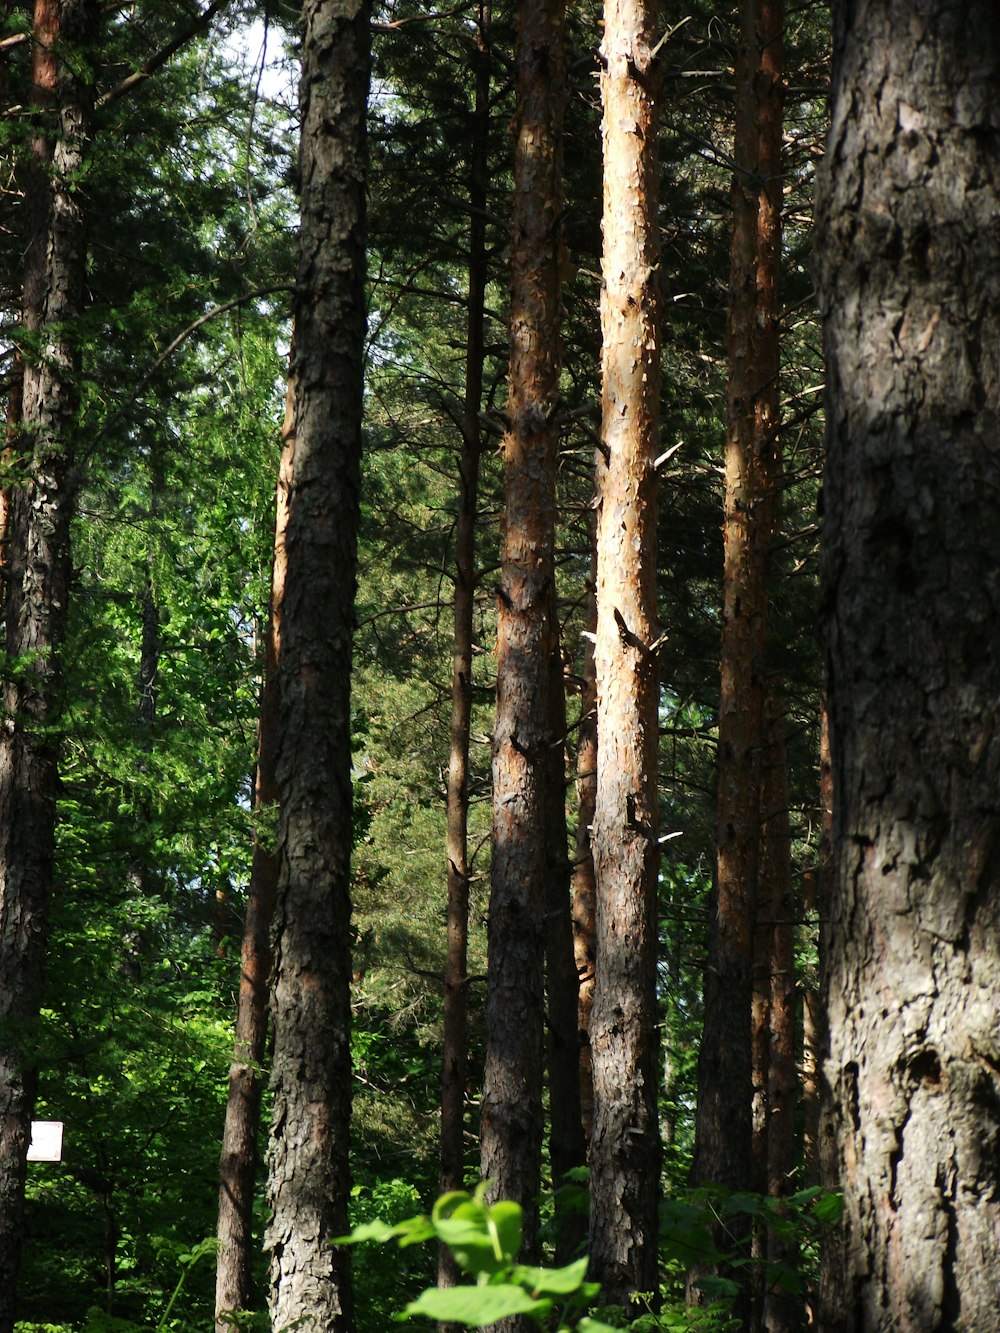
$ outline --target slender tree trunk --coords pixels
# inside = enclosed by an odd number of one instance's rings
[[[592,520],[590,527],[592,566],[587,595],[587,619],[584,649],[577,755],[577,823],[575,856],[572,881],[573,891],[572,915],[574,952],[578,982],[578,1019],[580,1103],[585,1142],[589,1147],[593,1117],[593,1074],[590,1035],[590,1026],[595,974],[596,938],[596,889],[591,837],[595,808],[597,781],[597,715],[594,646],[597,623],[596,588],[596,526]]]
[[[765,703],[765,744],[761,788],[762,824],[758,882],[761,895],[760,932],[766,942],[768,1015],[764,1089],[766,1098],[766,1150],[764,1154],[764,1179],[767,1195],[778,1200],[789,1193],[795,1167],[796,1149],[795,1118],[797,1107],[798,1082],[795,1058],[796,1046],[795,903],[792,880],[790,819],[784,707],[772,680]],[[760,1324],[767,1333],[794,1333],[803,1326],[803,1303],[777,1283],[765,1289]],[[770,1264],[794,1270],[798,1259],[796,1242],[770,1227],[766,1237],[766,1256]]]
[[[584,1164],[586,1155],[581,1112],[579,1043],[578,1028],[579,985],[574,948],[566,810],[567,773],[565,680],[558,624],[557,602],[553,583],[551,611],[553,638],[548,674],[549,718],[548,771],[546,783],[548,854],[547,881],[549,898],[544,933],[547,1010],[550,1138],[549,1149],[552,1183],[555,1192],[556,1263],[569,1263],[586,1236],[586,1218],[568,1208],[560,1191],[568,1171]]]
[[[489,3],[480,3],[469,180],[469,214],[468,301],[466,370],[456,529],[451,731],[447,802],[447,949],[443,1025],[443,1063],[439,1185],[442,1193],[463,1187],[465,1158],[464,1136],[468,1046],[467,1023],[468,985],[469,864],[468,843],[469,760],[473,685],[473,628],[476,581],[475,544],[481,440],[480,416],[483,390],[485,295],[487,277],[486,226],[490,108]],[[442,1245],[439,1255],[439,1286],[452,1286],[457,1279],[457,1269],[449,1250]]]
[[[233,1060],[231,1064],[220,1163],[220,1184],[217,1230],[218,1241],[215,1308],[217,1333],[225,1333],[232,1325],[221,1317],[225,1312],[253,1309],[253,1207],[267,1034],[268,992],[272,961],[270,934],[278,883],[278,860],[270,821],[278,812],[277,760],[280,735],[280,638],[286,567],[285,543],[295,450],[294,405],[289,388],[276,493],[272,575],[264,649],[264,668],[258,730],[258,751],[254,810],[259,822],[255,837],[242,945]]]
[[[657,1221],[661,1151],[657,1119],[656,966],[658,693],[656,589],[656,470],[660,374],[657,191],[657,100],[659,79],[654,49],[662,34],[659,6],[651,0],[606,0],[601,62],[604,168],[602,331],[602,440],[597,462],[598,539],[596,663],[599,761],[592,843],[596,874],[597,970],[590,1027],[594,1086],[594,1110],[591,1143],[591,1269],[607,1300],[628,1305],[637,1292],[657,1292]]]
[[[755,1168],[751,1146],[751,1033],[753,938],[759,851],[767,592],[766,561],[774,520],[774,489],[780,468],[778,438],[778,274],[781,227],[781,0],[742,0],[737,72],[733,232],[728,333],[729,377],[725,471],[724,573],[718,759],[718,824],[716,877],[705,984],[705,1026],[700,1055],[694,1180],[700,1184],[716,1183],[730,1189],[763,1188],[764,1178]]]
[[[48,908],[51,895],[58,751],[59,663],[69,589],[71,492],[69,484],[79,397],[78,321],[84,307],[86,262],[83,198],[78,182],[87,147],[89,82],[83,70],[99,26],[98,6],[90,0],[38,1],[35,14],[34,104],[47,121],[39,124],[27,187],[26,214],[35,232],[27,255],[23,293],[25,342],[22,428],[15,443],[21,472],[10,502],[6,652],[15,668],[4,681],[0,760],[0,1164],[0,1333],[11,1333],[15,1316],[16,1283],[20,1260],[26,1159],[35,1089],[34,1036],[40,1003]],[[52,50],[56,36],[73,60],[60,60]]]
[[[827,1122],[845,1201],[842,1266],[831,1278],[843,1297],[822,1326],[850,1330],[991,1330],[997,1328],[1000,1261],[1000,1009],[1000,860],[1000,617],[997,610],[1000,528],[988,496],[1000,466],[1000,158],[995,93],[1000,84],[1000,26],[993,3],[884,0],[877,4],[839,6],[835,17],[832,127],[818,203],[821,295],[827,365],[827,455],[823,563],[834,806],[834,868],[824,983],[830,1042],[823,1066]]]
[[[561,197],[561,139],[564,96],[564,0],[522,0],[518,11],[516,132],[511,271],[510,427],[504,439],[506,495],[498,626],[498,685],[493,757],[493,850],[489,937],[487,1040],[482,1101],[481,1154],[483,1176],[493,1179],[493,1196],[516,1200],[525,1210],[525,1255],[535,1253],[542,1130],[543,1022],[543,933],[548,902],[549,843],[547,838],[549,751],[552,744],[549,667],[559,639],[554,616],[554,524],[558,431],[555,418],[559,389],[559,265]],[[523,1321],[507,1320],[498,1329],[522,1328]]]
[[[351,911],[349,892],[352,813],[350,690],[359,504],[365,310],[365,124],[369,71],[369,12],[360,0],[308,0],[304,7],[301,86],[301,217],[297,287],[294,305],[295,347],[291,373],[296,441],[293,477],[288,495],[287,560],[281,639],[281,704],[279,872],[274,935],[272,1123],[269,1169],[271,1279],[270,1316],[276,1330],[299,1320],[305,1329],[349,1333],[353,1320],[348,1254],[330,1241],[347,1230],[349,1188]]]

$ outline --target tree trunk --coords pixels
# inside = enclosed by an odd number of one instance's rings
[[[996,94],[1000,81],[1000,28],[993,3],[886,0],[838,7],[831,133],[819,198],[820,273],[827,367],[827,459],[823,565],[834,798],[834,865],[824,982],[830,1037],[823,1068],[827,1133],[836,1150],[845,1207],[841,1268],[827,1279],[843,1295],[822,1326],[846,1330],[995,1330],[1000,1266],[1000,1027],[998,1021],[1000,618],[997,611],[1000,528],[988,499],[1000,464],[1000,186]]]
[[[795,1168],[796,1148],[795,1121],[798,1085],[795,1057],[796,1040],[795,905],[792,880],[790,819],[784,708],[773,679],[769,684],[765,707],[764,755],[761,778],[761,842],[758,873],[759,896],[758,935],[766,961],[767,1022],[763,1085],[766,1101],[764,1168],[764,1188],[771,1198],[780,1199],[789,1193]],[[777,1282],[764,1289],[760,1325],[768,1333],[793,1333],[803,1326],[803,1303]],[[766,1233],[766,1258],[772,1266],[795,1270],[799,1255],[795,1241],[772,1227]]]
[[[270,1314],[275,1329],[300,1320],[302,1328],[349,1333],[353,1320],[348,1253],[329,1242],[348,1228],[350,1100],[350,859],[352,831],[350,688],[359,504],[365,310],[365,123],[369,70],[369,13],[360,0],[308,0],[304,7],[301,86],[301,215],[297,287],[294,305],[295,346],[291,374],[296,438],[294,472],[288,498],[287,561],[281,640],[281,739],[278,774],[281,797],[273,991],[273,1111],[269,1165],[271,1279]]]
[[[465,1155],[464,1139],[468,1044],[467,1021],[468,994],[469,858],[468,851],[469,757],[473,686],[473,626],[476,583],[475,546],[481,442],[480,412],[482,408],[485,326],[485,294],[488,271],[486,247],[486,214],[488,198],[488,141],[490,121],[490,58],[489,54],[490,4],[481,2],[479,12],[469,179],[469,210],[468,303],[466,369],[456,528],[451,732],[447,798],[447,955],[445,979],[439,1187],[441,1193],[463,1188]],[[439,1286],[454,1286],[459,1273],[447,1247],[441,1246],[439,1256]]]
[[[553,637],[548,673],[549,719],[548,770],[546,785],[548,856],[547,879],[548,891],[544,937],[547,1010],[550,1139],[549,1148],[552,1187],[555,1192],[555,1263],[569,1263],[586,1236],[586,1218],[567,1206],[561,1190],[568,1170],[584,1165],[586,1156],[581,1111],[578,1021],[579,985],[574,948],[566,810],[567,775],[565,678],[558,626],[557,602],[553,583],[551,612]]]
[[[225,1333],[232,1325],[221,1317],[224,1312],[253,1309],[253,1210],[268,1012],[268,991],[272,962],[270,934],[278,883],[278,860],[269,821],[278,811],[277,757],[280,738],[280,637],[286,566],[285,542],[295,453],[294,406],[290,390],[286,404],[282,454],[276,491],[274,544],[271,586],[264,650],[264,667],[258,731],[258,752],[254,809],[259,822],[255,837],[242,944],[233,1060],[231,1064],[220,1163],[220,1185],[217,1228],[216,1333]]]
[[[78,180],[88,146],[90,82],[84,67],[100,21],[94,0],[38,0],[35,14],[34,105],[47,119],[39,122],[27,184],[26,215],[32,230],[23,283],[24,371],[22,423],[15,444],[19,476],[10,498],[6,649],[11,665],[3,685],[3,721],[0,736],[0,1078],[0,1333],[11,1333],[15,1316],[16,1283],[20,1260],[26,1159],[35,1089],[33,1055],[41,993],[48,908],[52,887],[58,749],[59,655],[64,635],[70,568],[69,531],[79,372],[78,322],[85,303],[86,249],[82,192]],[[73,59],[60,61],[52,49],[56,38]]]
[[[589,528],[592,552],[591,573],[587,595],[587,620],[584,640],[580,716],[577,737],[577,823],[575,856],[572,881],[573,889],[572,915],[574,952],[578,982],[578,1021],[580,1102],[584,1141],[589,1147],[593,1117],[593,1074],[590,1038],[590,1026],[595,976],[596,939],[596,889],[591,837],[595,808],[597,781],[597,714],[594,645],[597,623],[596,590],[596,527],[592,520]]]
[[[564,98],[564,0],[523,0],[518,9],[516,138],[511,257],[510,427],[504,439],[506,495],[497,641],[497,710],[493,756],[493,849],[489,936],[487,1040],[482,1101],[481,1154],[483,1176],[493,1179],[492,1197],[516,1200],[524,1208],[524,1255],[536,1251],[542,1129],[543,1026],[543,934],[547,907],[549,750],[552,744],[549,666],[559,640],[554,613],[554,527],[558,431],[555,419],[559,390],[559,264],[561,208],[561,141]],[[526,1328],[523,1320],[506,1320],[498,1329]]]
[[[724,568],[718,760],[717,861],[704,996],[705,1024],[699,1059],[697,1134],[693,1175],[697,1184],[715,1183],[732,1190],[763,1188],[766,1170],[756,1171],[751,1146],[752,1073],[751,1036],[753,937],[761,821],[760,806],[767,598],[766,560],[774,522],[774,496],[780,468],[778,433],[779,308],[778,293],[781,223],[781,0],[742,0],[736,79],[735,158],[728,342],[729,374],[725,468]]]
[[[656,470],[660,373],[656,123],[658,76],[654,47],[662,36],[659,8],[652,0],[606,0],[602,64],[604,174],[602,328],[602,440],[597,462],[598,551],[596,663],[599,761],[592,843],[596,874],[597,971],[591,1019],[594,1101],[591,1145],[591,1270],[608,1301],[629,1305],[636,1292],[657,1292],[657,1218],[661,1151],[657,1119],[656,971],[658,679],[656,593]]]

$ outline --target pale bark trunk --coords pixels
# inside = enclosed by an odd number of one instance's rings
[[[365,310],[365,123],[369,70],[369,12],[360,0],[308,0],[304,8],[301,89],[301,215],[293,366],[295,453],[286,538],[287,565],[282,619],[279,874],[274,933],[272,1123],[269,1168],[271,1278],[270,1315],[275,1329],[299,1321],[304,1329],[349,1333],[353,1323],[348,1253],[330,1242],[348,1229],[350,1102],[350,858],[352,838],[350,691],[359,504]]]
[[[561,140],[564,97],[564,0],[522,0],[518,13],[516,140],[511,256],[510,427],[504,439],[506,495],[497,640],[497,710],[493,755],[493,850],[489,928],[487,1040],[482,1101],[481,1148],[482,1175],[493,1179],[492,1197],[514,1199],[524,1207],[526,1257],[536,1251],[542,1129],[543,1025],[543,936],[547,906],[549,748],[553,745],[548,668],[558,644],[554,591],[555,484],[558,448],[557,408],[559,388],[559,260],[561,197]],[[526,1328],[523,1320],[504,1320],[498,1329]]]
[[[20,1260],[27,1147],[35,1088],[32,1038],[40,1005],[48,908],[52,890],[58,747],[57,741],[59,658],[65,627],[70,568],[71,469],[79,392],[78,320],[84,309],[86,260],[83,196],[77,184],[88,141],[89,82],[82,72],[99,25],[98,6],[90,0],[38,1],[35,16],[34,103],[52,121],[41,126],[33,146],[25,214],[39,231],[27,253],[23,292],[24,327],[41,345],[24,350],[22,427],[14,443],[20,473],[10,499],[6,650],[17,670],[4,681],[0,761],[0,1154],[0,1333],[11,1333],[15,1316],[16,1283]],[[55,37],[74,53],[72,61],[61,61],[52,51]]]
[[[232,1324],[220,1317],[226,1312],[254,1308],[252,1273],[254,1255],[253,1210],[268,1022],[268,992],[272,961],[270,933],[278,882],[278,860],[269,823],[278,810],[277,755],[280,736],[280,637],[286,566],[285,540],[288,516],[288,497],[294,469],[295,438],[292,394],[289,389],[283,433],[283,446],[276,492],[274,542],[271,585],[264,648],[264,666],[258,730],[258,751],[254,810],[264,826],[255,836],[242,944],[233,1059],[230,1067],[226,1112],[220,1161],[220,1185],[217,1228],[218,1243],[215,1309],[217,1333],[226,1333]]]
[[[827,365],[827,446],[823,566],[834,799],[834,866],[824,980],[830,1038],[823,1069],[828,1141],[835,1147],[845,1208],[839,1270],[827,1273],[825,1327],[849,1331],[944,1330],[984,1333],[997,1328],[1000,1261],[1000,1050],[998,930],[1000,907],[1000,621],[996,570],[1000,567],[1000,529],[989,498],[1000,463],[1000,163],[996,91],[1000,84],[1000,32],[995,5],[978,0],[960,6],[940,0],[884,0],[876,5],[841,4],[837,12],[831,132],[819,198],[820,276]]]
[[[660,374],[656,120],[659,76],[653,49],[662,36],[659,6],[642,0],[607,0],[601,59],[604,167],[602,330],[602,440],[597,462],[598,540],[596,675],[598,708],[598,777],[592,843],[596,874],[597,970],[590,1027],[594,1088],[594,1110],[591,1143],[591,1269],[607,1300],[629,1305],[637,1292],[657,1292],[657,1217],[661,1152],[657,1116],[656,968],[658,679],[656,593],[656,471]]]

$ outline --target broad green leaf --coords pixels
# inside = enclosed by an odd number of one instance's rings
[[[488,1286],[462,1286],[445,1289],[432,1289],[424,1292],[406,1307],[407,1316],[423,1316],[437,1321],[462,1323],[470,1327],[484,1327],[510,1316],[519,1314],[543,1316],[551,1309],[551,1301],[534,1299],[521,1287],[506,1283]]]
[[[567,1266],[555,1269],[527,1267],[517,1267],[513,1274],[514,1278],[535,1294],[544,1293],[558,1295],[570,1294],[579,1290],[584,1284],[589,1260],[585,1257]]]

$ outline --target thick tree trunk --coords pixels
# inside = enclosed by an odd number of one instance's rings
[[[360,0],[308,0],[304,8],[301,89],[301,215],[293,365],[295,454],[286,539],[287,563],[281,639],[281,704],[279,878],[275,916],[273,1110],[269,1169],[271,1278],[270,1315],[275,1329],[300,1320],[303,1328],[348,1333],[354,1320],[347,1253],[329,1242],[348,1228],[350,1100],[350,856],[352,841],[350,688],[359,502],[365,308],[365,123],[369,68],[369,13]]]
[[[70,567],[69,528],[72,504],[70,480],[79,392],[78,321],[84,307],[86,261],[83,198],[78,179],[87,148],[89,81],[83,71],[99,25],[98,5],[91,0],[38,1],[35,17],[34,103],[50,119],[39,126],[27,188],[26,214],[35,232],[27,255],[23,293],[25,341],[22,424],[15,443],[20,474],[11,495],[5,649],[14,668],[4,681],[0,760],[0,1184],[0,1333],[12,1330],[21,1246],[25,1167],[35,1082],[32,1054],[41,993],[48,905],[51,898],[56,799],[59,654],[64,634]],[[52,52],[56,36],[73,59],[62,61]]]
[[[998,930],[1000,907],[1000,613],[1000,529],[989,500],[1000,463],[1000,140],[996,92],[1000,84],[1000,26],[993,3],[884,0],[874,5],[841,4],[837,13],[831,133],[820,195],[821,285],[827,365],[827,460],[823,563],[834,798],[834,866],[824,983],[830,1037],[824,1065],[827,1134],[836,1151],[845,1204],[842,1264],[825,1285],[842,1293],[821,1326],[841,1330],[956,1330],[983,1333],[996,1328],[1000,1240],[1000,1048]]]
[[[468,1047],[467,1019],[468,995],[469,856],[468,849],[469,763],[473,683],[473,630],[476,583],[475,546],[481,442],[480,412],[482,408],[485,323],[485,294],[488,271],[486,227],[490,109],[489,3],[481,3],[479,14],[469,178],[469,210],[468,301],[466,369],[455,545],[455,574],[451,727],[447,801],[447,957],[445,978],[439,1186],[442,1193],[463,1188],[465,1153],[464,1137]],[[459,1273],[448,1249],[442,1245],[439,1256],[439,1286],[453,1286]]]
[[[516,1200],[525,1210],[525,1255],[535,1254],[542,1131],[543,1026],[543,936],[547,906],[549,749],[553,743],[548,673],[559,638],[554,616],[554,531],[558,431],[555,418],[559,389],[559,264],[561,197],[561,141],[564,98],[564,0],[522,0],[518,13],[516,140],[511,259],[510,427],[504,439],[506,497],[497,641],[498,665],[497,711],[493,756],[493,850],[489,937],[487,1040],[482,1101],[481,1149],[482,1175],[493,1179],[492,1196]],[[522,1321],[508,1320],[498,1328],[521,1328]]]
[[[591,1268],[608,1301],[628,1304],[636,1292],[657,1292],[657,1217],[661,1152],[657,1118],[656,965],[658,692],[656,589],[656,470],[660,373],[656,123],[658,76],[654,48],[662,36],[660,9],[652,0],[607,0],[601,59],[604,165],[602,332],[603,420],[597,467],[598,549],[596,663],[599,761],[592,843],[596,874],[597,971],[590,1027],[594,1086],[594,1111],[591,1142]]]
[[[242,945],[233,1060],[231,1064],[220,1163],[220,1186],[217,1229],[216,1333],[226,1333],[232,1324],[221,1317],[225,1312],[254,1308],[252,1273],[254,1255],[253,1212],[268,1014],[268,992],[272,961],[270,934],[278,883],[278,859],[269,822],[278,810],[277,760],[280,737],[280,637],[286,567],[285,543],[295,450],[294,405],[289,388],[275,506],[275,526],[271,586],[264,650],[264,670],[259,714],[255,812],[262,825],[255,837]]]

